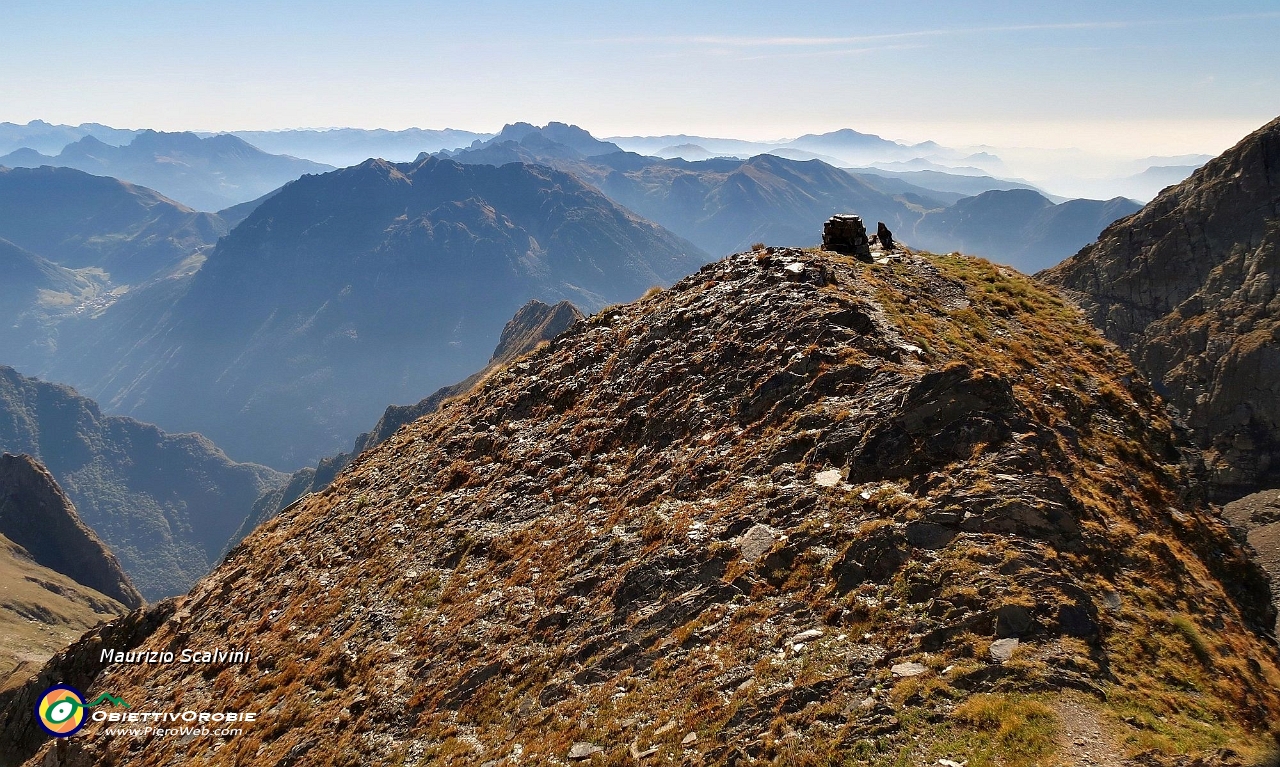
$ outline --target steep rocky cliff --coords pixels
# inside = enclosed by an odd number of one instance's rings
[[[78,582],[112,598],[130,608],[141,607],[143,600],[114,556],[93,531],[84,525],[70,500],[46,469],[28,455],[0,454],[0,534],[26,550],[38,564],[63,574]]]
[[[1280,610],[1280,491],[1275,489],[1251,494],[1226,504],[1223,510],[1223,516],[1227,521],[1241,530],[1256,553],[1256,559],[1270,577],[1273,599]],[[1275,628],[1280,636],[1280,620]]]
[[[109,549],[81,521],[74,507],[46,469],[28,456],[0,454],[0,691],[39,669],[49,657],[92,627],[141,605],[143,600]]]
[[[1212,511],[1187,492],[1170,422],[1125,357],[1103,341],[1074,308],[1022,276],[976,259],[908,255],[869,265],[829,254],[776,250],[733,256],[635,304],[602,312],[356,459],[326,491],[308,497],[250,535],[141,645],[145,648],[244,647],[253,657],[247,664],[110,666],[90,685],[156,711],[233,709],[261,713],[239,736],[113,738],[99,722],[35,755],[29,765],[360,765],[634,764],[827,764],[841,761],[986,764],[1083,763],[1085,735],[1100,734],[1089,758],[1187,764],[1197,754],[1236,764],[1274,747],[1280,685],[1275,644],[1258,635],[1275,620],[1265,579]]]
[[[1258,489],[1280,486],[1280,271],[1280,122],[1279,118],[1250,135],[1179,184],[1166,190],[1139,212],[1107,228],[1096,242],[1040,277],[1068,289],[1107,337],[1119,343],[1185,418],[1205,456],[1215,493],[1225,501]]]

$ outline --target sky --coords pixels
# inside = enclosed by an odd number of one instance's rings
[[[1117,2],[1036,3],[989,0],[963,2],[738,2],[650,0],[644,3],[368,0],[364,2],[232,0],[6,0],[0,6],[0,121],[98,122],[120,127],[172,130],[251,130],[305,127],[459,128],[490,132],[513,120],[576,122],[599,136],[680,133],[768,140],[847,127],[908,141],[1083,149],[1135,156],[1218,152],[1280,113],[1280,2]]]

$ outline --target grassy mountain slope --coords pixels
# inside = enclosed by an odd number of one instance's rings
[[[732,256],[637,304],[604,311],[353,462],[327,491],[309,497],[257,531],[193,591],[142,646],[237,644],[251,650],[252,662],[207,668],[110,666],[92,685],[162,709],[214,706],[261,712],[260,720],[236,737],[138,740],[110,737],[101,723],[32,757],[31,764],[123,763],[480,765],[497,761],[727,764],[934,763],[942,757],[971,765],[1072,763],[1083,726],[1105,732],[1108,763],[1175,764],[1227,748],[1254,758],[1273,745],[1280,714],[1280,657],[1262,631],[1275,617],[1265,579],[1210,508],[1188,494],[1170,421],[1123,354],[1106,343],[1070,305],[1023,276],[976,259],[907,255],[878,265],[793,249]]]
[[[28,675],[34,673],[53,655],[99,623],[124,615],[129,610],[118,602],[34,561],[24,549],[0,534],[0,691],[25,682]]]

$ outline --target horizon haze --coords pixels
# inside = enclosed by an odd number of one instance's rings
[[[1192,2],[1076,3],[1067,8],[1031,9],[988,0],[956,8],[926,3],[813,3],[783,11],[768,3],[647,4],[643,15],[622,7],[559,3],[549,8],[502,2],[462,6],[394,0],[354,11],[332,0],[311,3],[305,15],[282,3],[129,1],[108,5],[17,1],[5,8],[6,45],[1,50],[0,121],[98,122],[122,127],[219,132],[313,127],[454,128],[491,133],[512,120],[579,123],[599,136],[690,134],[771,141],[849,127],[908,142],[1064,149],[1132,156],[1218,153],[1280,111],[1280,12],[1272,2],[1235,2],[1209,10]]]

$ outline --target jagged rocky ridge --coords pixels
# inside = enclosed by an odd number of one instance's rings
[[[964,257],[901,256],[870,265],[831,255],[774,249],[725,259],[636,304],[602,312],[359,457],[329,486],[260,528],[192,591],[142,647],[237,645],[252,651],[252,663],[220,667],[110,667],[90,685],[163,710],[218,705],[263,712],[259,724],[232,738],[112,739],[99,724],[34,756],[29,764],[396,764],[632,763],[744,764],[754,759],[803,764],[850,758],[872,761],[1001,760],[1008,748],[1072,749],[1072,721],[1105,722],[1117,754],[1144,752],[1141,764],[1181,763],[1224,746],[1257,756],[1280,714],[1276,648],[1258,633],[1275,620],[1265,579],[1209,507],[1188,494],[1171,424],[1124,356],[1102,341],[1074,308],[1017,273]]]
[[[22,682],[53,655],[89,629],[141,605],[142,599],[115,557],[81,521],[75,509],[48,471],[28,456],[18,456],[0,453],[0,692]]]
[[[116,558],[91,529],[84,525],[70,500],[58,485],[48,470],[28,455],[0,454],[0,533],[29,553],[38,564],[60,573],[131,608],[142,606],[143,600]]]
[[[1049,283],[1067,288],[1097,326],[1124,349],[1186,421],[1205,457],[1211,485],[1221,501],[1280,485],[1280,282],[1280,124],[1279,118],[1256,131],[1178,185],[1167,189],[1138,213],[1107,227],[1096,243],[1040,276]]]
[[[540,344],[549,341],[583,318],[582,313],[569,302],[563,301],[553,306],[534,300],[521,308],[505,326],[492,356],[484,368],[460,382],[440,389],[413,405],[389,405],[373,428],[357,437],[351,451],[323,459],[313,468],[302,469],[292,474],[287,482],[273,489],[258,499],[239,530],[228,542],[228,548],[237,544],[258,526],[304,495],[322,490],[358,455],[384,442],[402,427],[437,410],[448,399],[464,394],[492,371],[535,349]]]

